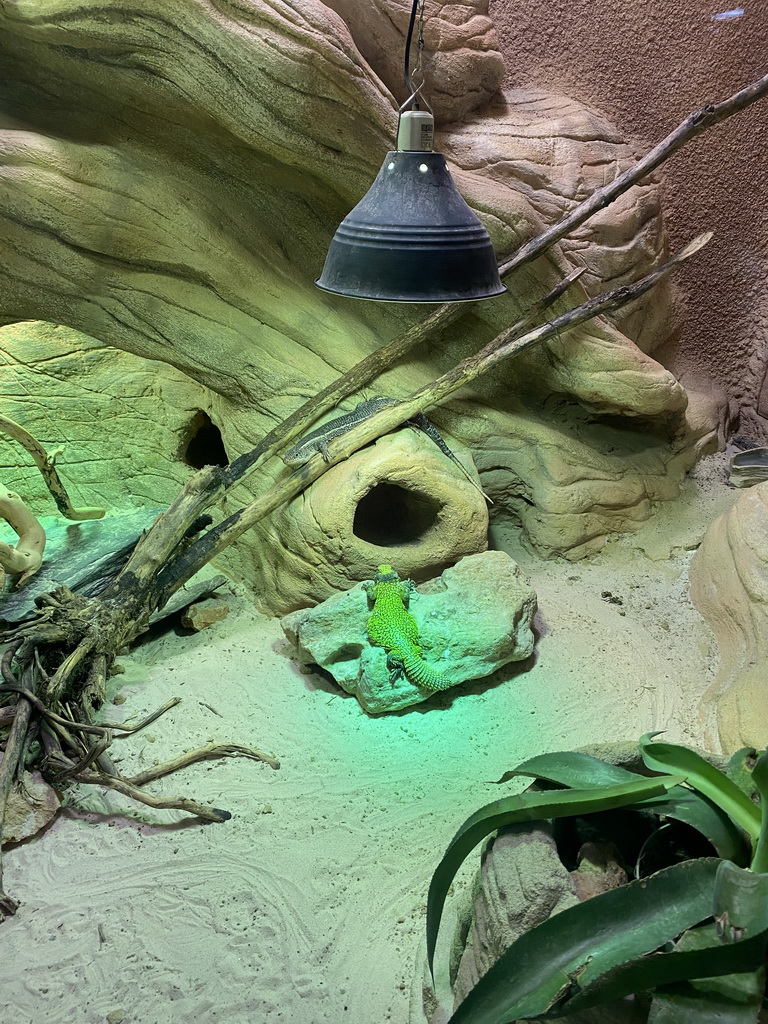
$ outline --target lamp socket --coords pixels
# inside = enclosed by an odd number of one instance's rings
[[[398,151],[433,152],[434,118],[430,112],[419,110],[411,110],[401,113],[398,127],[397,146]]]

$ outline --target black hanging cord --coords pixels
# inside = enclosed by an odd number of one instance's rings
[[[413,34],[416,18],[417,11],[420,0],[413,0],[412,8],[405,46],[404,71],[404,77],[405,83],[411,95],[415,93],[410,74],[410,54]]]

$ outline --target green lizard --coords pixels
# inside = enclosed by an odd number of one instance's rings
[[[328,443],[348,431],[386,406],[394,404],[395,399],[384,397],[375,397],[359,403],[351,412],[334,418],[307,434],[283,454],[283,461],[289,465],[302,465],[318,451],[327,462],[329,460]],[[420,411],[405,423],[420,429],[437,445],[444,454],[454,462],[469,481],[491,505],[491,499],[481,490],[434,426]]]
[[[445,690],[453,684],[425,662],[418,643],[418,626],[413,616],[408,610],[409,597],[416,587],[412,580],[401,580],[390,564],[379,565],[374,580],[365,582],[363,586],[369,600],[373,602],[373,609],[368,622],[368,638],[374,646],[382,647],[387,653],[387,663],[393,682],[404,674],[411,683],[429,690]]]

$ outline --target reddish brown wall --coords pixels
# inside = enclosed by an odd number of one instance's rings
[[[707,102],[717,102],[768,72],[768,2],[743,0],[744,15],[730,20],[714,20],[712,15],[737,8],[736,3],[696,0],[491,0],[490,6],[507,64],[507,86],[533,85],[572,96],[605,112],[626,135],[649,145],[658,142],[690,112]],[[713,229],[717,237],[678,278],[687,304],[682,335],[654,354],[692,387],[702,387],[707,380],[720,387],[741,407],[740,432],[757,436],[768,432],[768,97],[690,143],[664,166],[665,202],[672,243],[676,248],[702,230]]]

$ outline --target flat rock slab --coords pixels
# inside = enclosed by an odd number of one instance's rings
[[[413,593],[409,607],[419,628],[419,642],[425,661],[449,681],[450,687],[489,675],[510,662],[524,660],[532,654],[534,643],[531,622],[536,610],[536,595],[514,561],[503,552],[491,551],[468,556]],[[294,612],[281,619],[281,625],[302,663],[322,667],[348,692],[356,696],[363,708],[370,713],[394,711],[428,700],[434,691],[419,687],[403,676],[391,678],[384,649],[370,645],[366,634],[371,607],[361,583],[311,608]]]
[[[57,517],[42,517],[40,521],[47,537],[43,563],[39,571],[20,590],[7,590],[0,602],[0,619],[10,622],[20,621],[32,616],[36,609],[34,602],[36,597],[64,585],[75,591],[90,596],[98,593],[123,565],[144,530],[150,527],[163,509],[140,509],[124,513],[108,513],[103,519],[78,522],[73,522]],[[0,538],[12,544],[18,540],[10,527]]]

